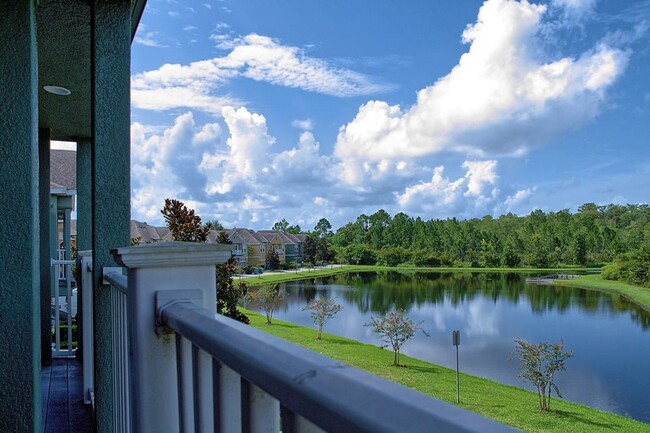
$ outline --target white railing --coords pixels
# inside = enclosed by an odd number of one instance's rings
[[[55,337],[52,346],[52,356],[57,357],[74,357],[76,352],[73,343],[73,319],[76,315],[77,311],[77,290],[73,288],[72,266],[76,264],[75,260],[65,260],[65,251],[62,259],[60,258],[50,260],[55,276],[53,280],[53,295],[51,299],[51,314],[52,328]],[[65,292],[61,297],[61,285],[63,281]],[[66,330],[63,342],[61,333],[64,329]],[[60,257],[59,253],[56,257]]]
[[[79,274],[81,280],[78,284],[78,290],[81,289],[82,297],[82,336],[83,358],[83,385],[84,403],[94,405],[94,329],[93,297],[92,251],[80,251],[78,254],[78,265],[80,268]]]
[[[113,341],[114,353],[123,351],[126,338],[120,329],[128,328],[128,363],[126,382],[130,384],[130,393],[114,396],[114,406],[130,400],[130,408],[120,413],[129,418],[125,430],[143,433],[166,432],[323,432],[407,432],[438,431],[451,433],[510,432],[514,430],[488,419],[347,365],[219,315],[215,315],[215,264],[225,262],[230,256],[230,250],[220,250],[216,245],[159,245],[126,248],[116,251],[116,260],[129,269],[128,290],[125,276],[115,273],[105,275],[116,294],[118,312],[125,310],[124,293],[127,298],[127,314],[119,313],[113,317],[122,322]],[[115,358],[114,363],[123,369],[123,361]],[[116,372],[118,383],[123,373]]]
[[[131,433],[130,398],[129,357],[128,329],[129,323],[127,311],[127,299],[128,289],[127,278],[122,273],[122,268],[103,268],[104,284],[108,285],[110,291],[111,305],[112,363],[114,426],[114,433]]]
[[[58,279],[60,280],[64,280],[66,279],[65,266],[64,264],[59,264],[56,268],[56,274]],[[64,249],[58,249],[57,252],[57,256],[55,260],[61,261],[65,261],[66,259],[66,250]]]

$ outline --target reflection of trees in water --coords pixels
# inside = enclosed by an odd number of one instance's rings
[[[501,297],[515,304],[528,300],[534,313],[539,314],[549,311],[565,312],[574,307],[578,307],[587,312],[613,311],[618,313],[629,312],[631,318],[645,329],[650,329],[650,314],[618,295],[571,287],[557,286],[529,285],[524,282],[528,275],[520,273],[460,272],[426,272],[414,270],[396,271],[355,272],[328,277],[305,280],[290,283],[291,288],[288,297],[306,304],[317,296],[324,296],[332,285],[346,286],[353,290],[343,290],[335,295],[358,307],[358,311],[383,314],[397,308],[408,310],[413,306],[421,306],[425,304],[441,304],[447,300],[455,307],[479,297],[496,303]]]

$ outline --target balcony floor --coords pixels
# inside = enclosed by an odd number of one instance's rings
[[[51,365],[42,367],[41,377],[43,406],[43,433],[93,433],[90,407],[83,403],[82,367],[76,359],[54,359]]]

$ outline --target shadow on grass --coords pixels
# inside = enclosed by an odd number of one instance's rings
[[[417,366],[405,364],[401,364],[398,368],[403,368],[403,369],[417,373],[426,374],[437,374],[441,373],[441,370],[437,368],[433,367],[425,366]]]
[[[615,428],[620,427],[618,424],[598,422],[575,413],[561,410],[553,410],[549,413],[557,417],[557,418],[566,420],[572,422],[579,422],[588,425],[611,429]]]

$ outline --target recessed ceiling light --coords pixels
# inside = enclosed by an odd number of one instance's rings
[[[66,88],[58,86],[52,85],[46,85],[42,88],[46,91],[53,94],[63,96],[67,96],[71,94],[71,91]]]

